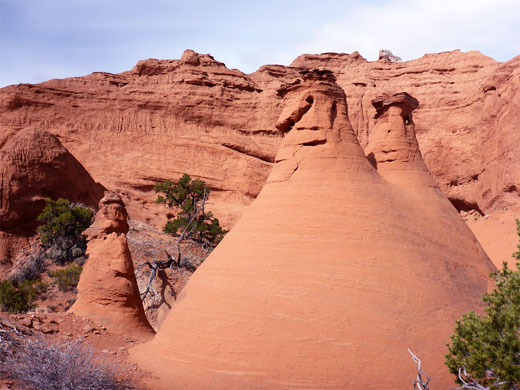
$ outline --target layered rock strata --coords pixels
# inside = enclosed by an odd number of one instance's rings
[[[99,205],[99,210],[96,215],[94,224],[83,233],[88,239],[87,251],[88,259],[82,272],[78,286],[78,298],[69,311],[105,326],[112,332],[126,335],[143,340],[151,338],[155,333],[146,318],[134,273],[133,265],[126,237],[128,231],[127,212],[124,204],[119,195],[112,192],[106,192]]]
[[[407,93],[400,93],[390,96],[383,96],[373,100],[372,104],[376,110],[376,123],[370,134],[369,142],[365,150],[368,159],[381,175],[388,181],[408,189],[425,186],[437,189],[437,185],[429,173],[422,157],[416,137],[415,126],[412,113],[419,105],[418,101]]]
[[[494,268],[473,235],[447,200],[431,197],[428,206],[405,185],[388,180],[373,167],[365,156],[350,125],[345,95],[329,71],[302,72],[301,79],[278,90],[285,104],[277,128],[285,134],[267,183],[246,213],[191,278],[154,340],[131,351],[132,358],[159,378],[154,388],[217,389],[365,389],[370,388],[393,389],[409,387],[416,368],[407,352],[409,348],[419,355],[439,388],[448,388],[454,382],[444,365],[445,345],[457,319],[464,312],[481,306],[481,297],[488,289],[488,275]],[[413,139],[402,134],[395,138],[396,147],[414,150]],[[413,175],[420,160],[420,153],[411,160],[399,157],[401,169],[410,164]],[[393,117],[397,102],[387,105],[386,111],[394,128],[401,126]],[[428,171],[420,169],[421,174],[427,182]]]
[[[62,197],[77,203],[81,203],[95,209],[104,192],[103,186],[95,182],[90,175],[75,157],[65,148],[57,137],[48,132],[33,128],[27,128],[9,135],[0,146],[0,260],[8,259],[7,265],[14,261],[21,248],[27,245],[34,234],[38,216],[45,206],[45,197],[56,199]],[[0,271],[5,265],[3,261],[0,265]]]
[[[281,113],[282,101],[277,91],[281,84],[292,82],[298,77],[298,69],[318,68],[332,70],[349,100],[349,115],[355,133],[364,148],[375,123],[371,101],[379,95],[406,90],[423,103],[415,112],[417,137],[427,166],[440,188],[460,212],[478,215],[506,211],[504,218],[512,221],[518,216],[508,209],[519,204],[520,124],[518,113],[520,82],[520,56],[502,64],[480,53],[455,51],[428,55],[409,62],[367,61],[358,53],[325,53],[317,55],[304,54],[293,61],[292,66],[267,65],[248,75],[234,69],[229,69],[212,57],[187,50],[180,60],[141,60],[132,70],[118,74],[96,72],[88,76],[49,81],[38,85],[20,84],[0,89],[0,145],[9,134],[29,126],[36,126],[56,134],[97,180],[121,193],[133,218],[163,227],[168,210],[155,204],[151,190],[155,182],[179,177],[185,172],[205,180],[213,189],[211,209],[229,229],[260,191],[271,169],[281,138],[271,125]],[[496,254],[496,264],[510,257],[510,249]],[[514,226],[508,237],[515,242]],[[491,230],[502,226],[489,225]]]
[[[185,172],[205,180],[213,188],[211,209],[226,227],[231,227],[260,191],[271,169],[282,137],[271,127],[282,111],[282,100],[277,91],[281,84],[293,82],[298,76],[298,69],[318,68],[332,70],[349,100],[349,118],[362,147],[366,146],[375,123],[372,100],[383,94],[407,91],[423,103],[414,113],[417,120],[416,132],[426,165],[443,192],[459,211],[482,215],[507,209],[520,203],[520,121],[519,116],[520,56],[502,64],[480,53],[455,51],[428,55],[409,62],[366,61],[360,54],[328,53],[299,56],[290,66],[268,65],[249,75],[226,67],[212,57],[187,50],[179,60],[142,60],[130,71],[117,74],[98,72],[85,76],[50,81],[36,85],[22,84],[0,89],[0,143],[10,134],[28,126],[37,126],[58,136],[98,182],[121,193],[133,218],[162,227],[166,221],[167,209],[154,204],[155,196],[150,192],[155,182],[179,177]],[[497,263],[511,256],[508,248],[496,259]],[[512,221],[519,215],[509,212],[506,217]],[[509,237],[516,242],[514,225]]]
[[[44,207],[46,196],[55,199],[63,196],[74,202],[81,202],[88,206],[95,208],[103,195],[104,188],[94,181],[85,169],[68,151],[55,136],[47,132],[34,128],[28,128],[11,135],[0,149],[0,229],[5,230],[15,228],[27,223],[33,223]]]
[[[281,100],[276,92],[281,84],[293,81],[297,76],[297,68],[319,68],[331,70],[350,101],[349,116],[363,148],[374,125],[371,100],[382,94],[394,91],[408,91],[424,104],[415,112],[419,122],[417,133],[427,166],[445,194],[462,210],[475,209],[484,213],[518,202],[520,182],[502,167],[507,166],[511,172],[518,172],[518,133],[519,124],[515,110],[520,82],[520,57],[502,64],[477,52],[464,53],[457,51],[427,55],[417,60],[401,63],[369,62],[357,53],[324,53],[320,55],[301,55],[290,66],[268,65],[249,75],[227,67],[212,57],[187,50],[179,60],[141,60],[132,70],[118,74],[97,72],[87,76],[50,81],[36,85],[21,84],[0,89],[0,141],[11,132],[27,126],[36,126],[57,134],[94,177],[112,188],[123,188],[132,200],[128,207],[138,216],[139,210],[134,207],[135,197],[154,201],[144,193],[157,181],[177,177],[186,172],[204,179],[220,193],[216,206],[223,218],[233,221],[259,192],[271,168],[280,140],[271,125],[281,112]]]

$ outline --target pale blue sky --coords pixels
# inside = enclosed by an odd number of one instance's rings
[[[336,0],[265,0],[261,1],[115,0],[0,0],[0,86],[24,82],[36,83],[50,79],[84,75],[95,71],[120,72],[131,69],[138,60],[149,58],[177,59],[187,47],[202,53],[209,53],[228,66],[250,74],[263,64],[278,63],[287,65],[299,54],[332,51],[349,53],[356,50],[370,60],[376,59],[379,47],[388,48],[407,61],[429,53],[455,49],[480,51],[500,61],[506,61],[520,54],[520,0]]]

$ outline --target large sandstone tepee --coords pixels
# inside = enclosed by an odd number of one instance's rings
[[[422,161],[415,137],[411,113],[417,101],[403,93],[377,103],[378,121],[369,148],[372,165],[365,156],[349,124],[345,94],[328,71],[303,73],[301,81],[280,91],[286,102],[277,127],[286,134],[267,183],[251,207],[191,279],[153,341],[131,351],[133,359],[160,379],[153,388],[183,389],[411,389],[416,367],[407,352],[409,348],[423,359],[423,367],[432,377],[432,389],[445,389],[454,383],[443,363],[446,346],[456,320],[463,312],[479,307],[482,294],[486,292],[492,265],[473,235],[435,185]]]

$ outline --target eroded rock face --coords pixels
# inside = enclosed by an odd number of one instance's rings
[[[375,124],[372,99],[405,90],[422,102],[415,112],[417,137],[427,166],[438,185],[459,211],[473,211],[484,214],[519,204],[520,125],[518,113],[520,82],[520,57],[502,64],[477,52],[464,53],[457,51],[428,55],[413,61],[398,63],[366,60],[358,54],[328,53],[299,56],[290,66],[268,65],[249,75],[229,69],[212,57],[187,50],[180,60],[141,60],[131,71],[115,74],[98,72],[87,76],[50,81],[36,85],[24,84],[2,88],[0,95],[0,143],[12,132],[28,126],[37,126],[59,136],[66,146],[99,182],[122,193],[132,218],[162,227],[166,221],[167,209],[154,204],[153,183],[167,179],[177,179],[184,173],[203,178],[215,190],[212,195],[212,211],[229,228],[260,191],[272,167],[282,136],[273,126],[282,111],[282,98],[277,92],[282,84],[291,83],[299,77],[298,68],[331,70],[349,100],[349,119],[363,149]],[[511,255],[508,248],[497,260],[497,264]],[[514,228],[510,237],[515,240]]]
[[[520,150],[517,146],[520,142],[520,118],[512,116],[517,106],[520,83],[520,56],[501,64],[478,52],[463,53],[458,51],[430,54],[419,59],[401,63],[379,62],[368,62],[356,57],[326,53],[314,56],[302,55],[291,64],[303,67],[319,66],[333,71],[338,83],[345,92],[349,101],[349,117],[363,149],[367,146],[372,131],[377,122],[374,118],[376,111],[371,102],[381,95],[389,96],[398,91],[406,91],[422,103],[414,112],[417,138],[426,164],[437,184],[459,211],[475,211],[482,214],[490,213],[519,204],[520,195],[519,170]],[[505,252],[501,258],[510,257],[510,252]],[[515,216],[511,213],[510,217],[513,221]]]
[[[74,158],[53,134],[33,128],[29,128],[20,131],[10,136],[0,150],[0,229],[5,230],[17,227],[28,223],[33,223],[44,207],[46,196],[55,199],[63,197],[75,202],[80,202],[95,208],[103,193],[103,187],[94,181],[80,163]]]
[[[303,72],[302,79],[291,85],[283,86],[280,90],[280,94],[285,96],[285,107],[276,126],[281,131],[286,133],[284,140],[275,158],[276,163],[266,183],[288,180],[303,164],[308,164],[311,158],[316,163],[322,159],[326,164],[330,158],[336,158],[346,152],[350,158],[356,157],[365,161],[363,152],[359,147],[349,122],[345,95],[342,89],[335,83],[335,79],[331,72],[325,71]],[[343,149],[347,144],[356,146],[348,147],[348,152]]]
[[[104,187],[96,183],[82,165],[69,152],[55,136],[47,132],[34,128],[28,128],[10,134],[4,142],[0,142],[0,260],[7,260],[0,263],[0,274],[9,270],[21,248],[29,244],[31,238],[35,235],[36,219],[45,206],[45,198],[49,197],[55,200],[60,197],[95,208],[103,195]]]
[[[276,91],[280,84],[290,81],[290,76],[277,81],[263,71],[257,81],[237,70],[230,70],[211,56],[187,50],[180,60],[163,60],[149,59],[138,62],[132,70],[119,74],[97,72],[87,76],[47,82],[39,85],[20,85],[3,88],[0,95],[0,144],[4,135],[21,127],[36,125],[59,136],[97,180],[107,187],[122,194],[132,217],[145,222],[150,221],[163,228],[168,210],[155,204],[155,194],[151,191],[155,182],[179,178],[185,173],[202,178],[215,190],[212,195],[212,210],[222,222],[229,226],[260,191],[271,168],[280,139],[277,131],[272,126],[279,114],[280,102],[276,103]]]
[[[372,103],[376,110],[375,118],[377,122],[370,134],[369,143],[365,149],[368,159],[378,171],[413,170],[427,171],[427,169],[420,152],[415,132],[415,125],[413,121],[412,111],[418,107],[420,103],[414,98],[405,92],[388,96],[384,96],[373,100]],[[429,173],[427,176],[431,180]]]
[[[154,333],[146,318],[136,282],[132,260],[125,235],[128,231],[127,212],[123,201],[116,193],[106,192],[104,197],[100,202],[94,223],[84,233],[88,240],[87,251],[88,259],[82,272],[78,286],[78,297],[70,311],[80,316],[88,318],[97,323],[106,327],[113,332],[123,334],[143,340],[153,337]]]
[[[447,200],[439,197],[439,188],[424,186],[417,190],[390,180],[376,170],[365,157],[349,122],[345,96],[328,71],[303,72],[300,81],[280,88],[285,104],[277,126],[285,135],[267,183],[246,213],[191,278],[154,340],[131,351],[132,358],[160,378],[153,388],[219,389],[236,388],[261,389],[329,389],[408,388],[415,368],[407,352],[408,347],[419,355],[439,388],[449,387],[454,381],[444,365],[445,346],[457,318],[464,312],[481,306],[481,295],[487,291],[489,280],[487,276],[494,268],[473,235]],[[398,101],[392,101],[380,119],[387,118],[394,129],[404,125]],[[414,173],[420,153],[412,159],[398,157],[402,169]],[[399,147],[414,141],[403,131],[387,142]],[[429,176],[428,170],[421,170],[420,175]]]

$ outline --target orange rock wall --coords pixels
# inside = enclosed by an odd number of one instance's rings
[[[518,204],[520,183],[520,128],[518,91],[520,87],[520,57],[502,64],[477,52],[462,53],[458,51],[427,55],[417,60],[402,63],[368,62],[357,53],[341,54],[301,55],[290,66],[268,65],[249,75],[228,68],[210,56],[187,51],[180,60],[142,60],[130,71],[119,74],[95,73],[87,76],[50,81],[35,85],[21,84],[0,89],[0,143],[11,133],[28,126],[37,126],[56,135],[98,181],[110,189],[117,189],[126,200],[131,217],[163,226],[168,210],[154,204],[155,195],[149,191],[155,182],[169,178],[175,179],[185,172],[206,180],[214,189],[211,208],[228,228],[233,224],[260,191],[272,167],[281,139],[274,126],[282,108],[282,100],[277,91],[280,86],[297,78],[296,67],[331,69],[349,100],[349,118],[363,148],[375,124],[375,111],[370,102],[379,95],[407,91],[422,103],[415,111],[417,137],[427,166],[442,190],[460,210],[478,210],[484,214]]]

